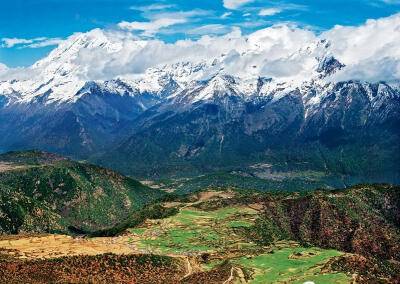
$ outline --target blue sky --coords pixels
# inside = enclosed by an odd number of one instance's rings
[[[234,27],[239,27],[245,34],[281,22],[288,22],[320,32],[331,28],[335,25],[358,25],[364,23],[366,19],[375,19],[391,15],[400,11],[400,0],[310,0],[288,1],[242,0],[210,0],[190,1],[178,0],[174,1],[114,0],[64,0],[0,0],[0,40],[0,61],[10,67],[27,66],[46,55],[55,47],[57,42],[69,36],[75,32],[86,32],[94,28],[111,29],[123,27],[144,38],[158,38],[168,42],[173,42],[179,39],[190,38],[194,39],[206,34],[212,35],[227,33]]]

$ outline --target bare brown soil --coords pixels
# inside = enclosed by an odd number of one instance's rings
[[[197,202],[203,202],[211,199],[215,197],[226,198],[232,198],[235,196],[234,193],[227,191],[208,191],[204,192],[200,192],[198,195],[198,199],[199,198]]]
[[[70,236],[53,234],[51,235],[47,235],[14,237],[10,236],[5,238],[4,237],[0,239],[0,250],[2,250],[4,254],[21,259],[39,259],[79,255],[95,255],[107,253],[120,254],[135,254],[137,252],[130,248],[128,242],[130,238],[129,236],[124,236],[112,238],[98,238],[92,239],[78,238],[74,238]]]
[[[11,163],[4,162],[0,162],[0,172],[3,172],[13,170],[22,169],[30,167],[35,167],[33,166],[27,166],[15,165]]]

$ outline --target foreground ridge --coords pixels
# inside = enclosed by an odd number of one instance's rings
[[[262,192],[234,187],[217,187],[205,189],[186,195],[167,194],[157,201],[133,213],[123,221],[111,228],[94,232],[91,237],[83,235],[75,238],[57,235],[39,236],[4,236],[0,241],[0,245],[4,260],[0,261],[0,271],[4,271],[3,280],[18,276],[21,281],[32,281],[47,282],[49,278],[55,282],[64,281],[76,283],[85,279],[95,282],[107,280],[122,281],[130,277],[134,281],[166,281],[170,283],[232,283],[241,282],[260,283],[280,281],[317,281],[339,283],[381,281],[395,282],[400,278],[398,262],[400,258],[399,203],[400,188],[384,184],[360,184],[346,189],[293,192],[273,191]],[[55,268],[32,276],[30,272],[49,264]],[[42,257],[49,260],[35,260]]]
[[[11,152],[0,155],[0,213],[2,217],[0,221],[0,234],[37,233],[81,233],[87,230],[100,229],[111,225],[126,217],[131,211],[142,207],[147,203],[163,195],[161,191],[147,187],[137,181],[105,168],[93,165],[75,162],[64,157],[54,154],[38,150],[28,151]]]

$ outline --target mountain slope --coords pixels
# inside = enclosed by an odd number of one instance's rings
[[[73,237],[53,234],[4,236],[0,238],[0,270],[7,281],[16,277],[22,281],[63,281],[82,282],[85,277],[92,277],[93,281],[107,281],[104,279],[138,279],[143,282],[161,281],[175,283],[222,283],[239,281],[253,283],[298,282],[331,283],[397,283],[400,278],[400,187],[384,184],[359,184],[345,189],[305,191],[273,191],[261,192],[249,189],[230,187],[207,188],[188,195],[168,194],[139,210],[132,212],[128,217],[109,229],[97,231],[90,236]],[[160,275],[153,274],[156,269]]]
[[[245,278],[249,283],[290,282],[297,281],[303,283],[309,281],[327,283],[378,283],[382,282],[397,283],[400,276],[399,259],[400,261],[400,188],[392,185],[382,184],[359,184],[348,188],[332,190],[298,191],[294,192],[282,191],[259,192],[255,190],[231,187],[219,187],[207,188],[188,195],[167,195],[151,205],[132,213],[128,218],[111,228],[95,232],[92,236],[120,236],[129,239],[128,245],[134,252],[167,255],[174,255],[180,258],[186,257],[193,268],[193,278],[202,276],[211,278],[223,266],[233,267],[231,275],[237,280]],[[222,283],[230,276],[224,272],[223,280],[214,282]]]
[[[0,211],[2,216],[0,224],[1,233],[38,232],[62,232],[67,233],[68,229],[85,230],[99,229],[115,223],[126,216],[132,210],[140,208],[148,202],[161,196],[162,192],[149,188],[130,178],[104,168],[75,162],[54,154],[41,151],[26,151],[22,152],[13,152],[0,155],[0,176],[1,200]]]
[[[260,219],[256,223],[255,227],[250,231],[257,241],[266,244],[277,239],[283,239],[287,238],[324,248],[333,248],[338,250],[386,259],[400,259],[400,189],[394,186],[379,184],[360,184],[349,188],[329,191],[317,191],[312,193],[293,195],[285,193],[265,195],[263,212]]]
[[[249,45],[236,55],[221,53],[210,58],[162,64],[131,73],[94,80],[90,80],[92,71],[80,57],[101,50],[107,58],[114,58],[123,47],[123,41],[100,30],[74,35],[29,69],[35,76],[25,80],[0,81],[0,147],[1,151],[38,148],[82,160],[88,160],[136,177],[153,179],[199,175],[217,172],[241,172],[247,175],[278,180],[296,178],[307,180],[311,174],[316,178],[312,182],[339,187],[362,181],[400,183],[400,86],[398,81],[385,82],[335,81],[335,74],[348,68],[335,57],[329,40],[317,40],[288,54],[289,60],[307,61],[307,71],[294,78],[281,77],[277,78],[262,77],[258,65],[236,73],[230,68],[232,60],[266,56],[263,42],[270,31],[268,29],[249,37]],[[145,48],[145,41],[132,41],[133,55]],[[271,165],[262,169],[254,169],[258,164]]]
[[[361,181],[382,181],[398,183],[400,175],[400,95],[397,90],[386,84],[365,84],[358,82],[349,82],[324,85],[305,85],[300,89],[281,94],[262,93],[254,94],[257,100],[234,90],[239,83],[224,77],[224,91],[214,91],[206,100],[197,101],[198,93],[209,87],[212,82],[207,82],[195,87],[190,91],[185,91],[165,103],[157,105],[145,112],[136,119],[130,131],[134,133],[130,138],[102,156],[94,158],[93,161],[135,176],[155,178],[172,175],[241,170],[247,172],[258,163],[270,164],[264,176],[274,173],[278,177],[298,172],[313,171],[319,172],[325,177],[324,181],[333,186],[341,186]],[[260,82],[260,89],[265,88],[270,82]],[[141,166],[131,168],[131,164]]]
[[[400,260],[400,187],[384,184],[359,184],[345,189],[287,192],[289,191],[273,191],[261,192],[253,190],[230,187],[217,187],[200,190],[194,193],[186,195],[166,195],[156,203],[134,212],[127,218],[110,229],[94,232],[96,236],[107,236],[120,234],[129,228],[139,228],[160,223],[148,221],[145,219],[164,219],[179,214],[185,223],[192,224],[197,216],[209,216],[200,212],[205,212],[214,218],[222,218],[224,214],[215,214],[224,211],[234,213],[239,208],[248,214],[233,214],[231,221],[246,224],[237,226],[243,228],[234,233],[255,242],[259,245],[266,246],[279,241],[295,241],[305,245],[337,250],[385,259]],[[165,245],[170,249],[168,244],[152,241],[153,245]],[[201,244],[206,246],[211,244],[205,239]],[[186,210],[194,210],[194,212],[182,212]]]
[[[0,118],[4,122],[0,127],[0,131],[4,134],[0,139],[1,149],[23,149],[38,148],[80,158],[87,158],[89,154],[105,150],[116,142],[116,135],[123,126],[132,122],[145,109],[155,104],[160,99],[150,94],[138,94],[128,86],[119,81],[103,84],[88,83],[79,90],[75,101],[61,102],[53,102],[46,93],[28,102],[13,102],[11,98],[6,98],[7,105],[0,107]]]

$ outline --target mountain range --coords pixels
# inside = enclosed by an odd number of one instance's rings
[[[147,69],[135,75],[93,80],[86,76],[85,65],[77,60],[83,52],[100,49],[110,56],[123,47],[118,41],[98,29],[66,40],[46,57],[28,68],[33,77],[0,82],[0,150],[41,149],[58,153],[76,159],[89,161],[141,179],[158,179],[168,177],[187,177],[217,172],[281,181],[289,179],[321,181],[328,186],[339,187],[362,181],[400,183],[400,84],[395,82],[336,81],[334,74],[347,66],[337,60],[331,51],[329,41],[319,40],[310,46],[302,47],[290,58],[312,58],[312,71],[295,79],[286,80],[261,77],[249,70],[248,75],[230,75],[227,65],[233,56],[262,53],[260,41],[241,54],[222,54],[218,57],[195,61],[177,62]],[[137,48],[142,48],[143,42],[136,41]]]

